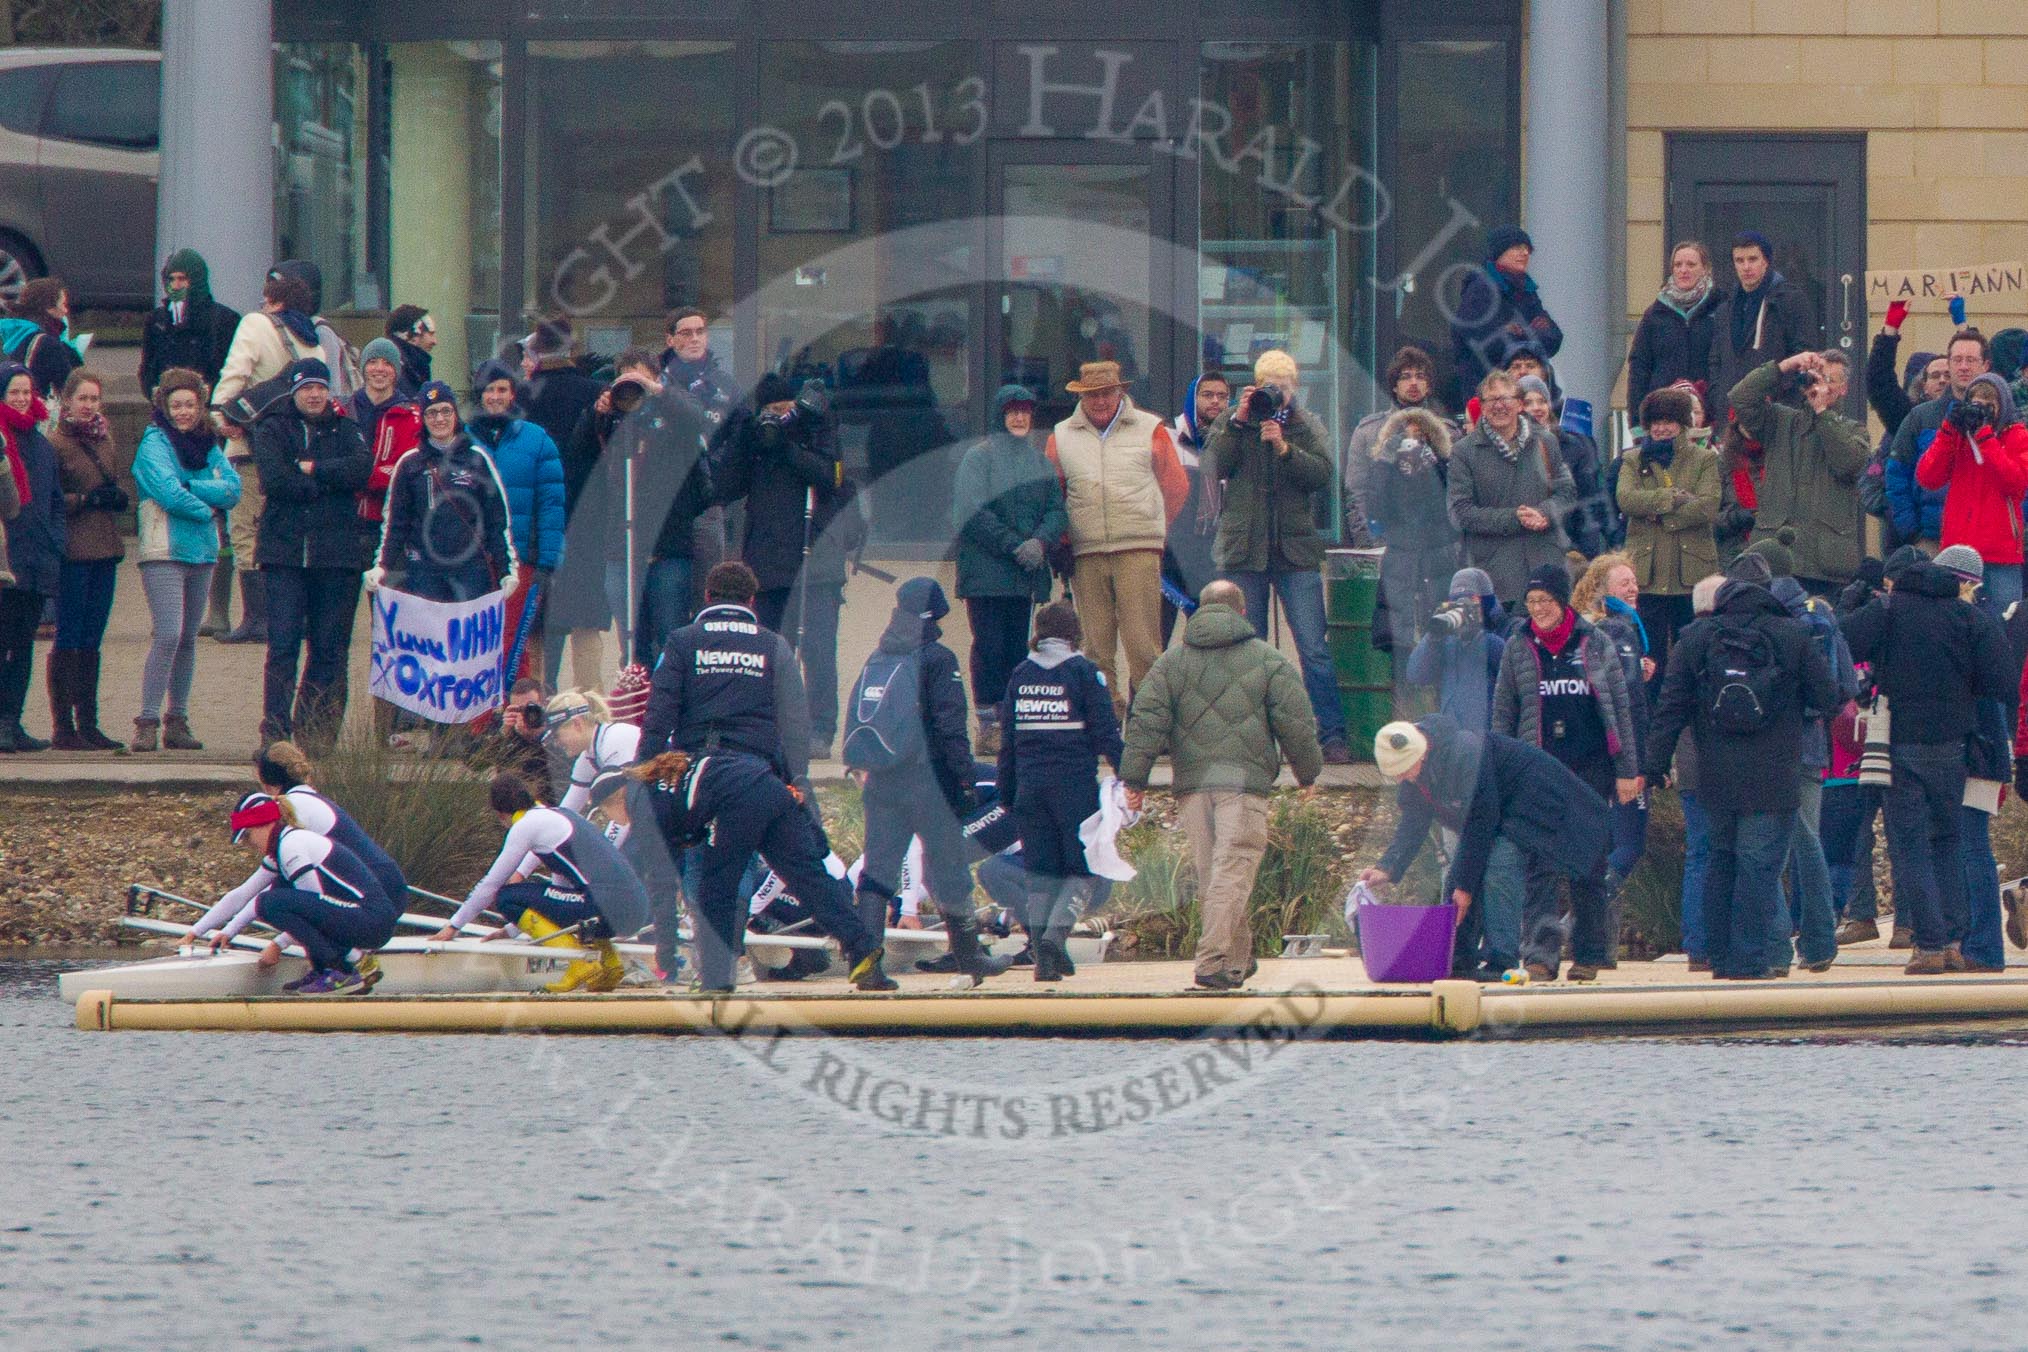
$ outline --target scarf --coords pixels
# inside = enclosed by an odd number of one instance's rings
[[[274,321],[284,327],[305,346],[320,347],[321,343],[313,318],[298,311],[284,310],[272,313]]]
[[[4,440],[5,452],[9,471],[14,481],[21,506],[25,508],[32,502],[32,496],[24,459],[20,449],[19,439],[23,433],[34,431],[46,417],[46,408],[39,398],[33,401],[27,413],[17,411],[10,405],[0,402],[0,440]]]
[[[1530,629],[1539,644],[1553,655],[1559,655],[1573,635],[1577,616],[1571,607],[1566,604],[1563,608],[1563,619],[1555,628],[1545,631],[1531,619]]]
[[[1674,439],[1663,441],[1644,436],[1640,443],[1640,453],[1645,463],[1665,471],[1672,466],[1675,448]]]
[[[1531,422],[1525,415],[1519,420],[1513,442],[1503,437],[1489,421],[1482,420],[1481,424],[1497,452],[1510,464],[1517,464],[1521,452],[1528,444],[1531,438]]]
[[[1658,294],[1658,302],[1671,310],[1687,321],[1712,293],[1714,282],[1708,273],[1698,283],[1686,291],[1677,289],[1672,281],[1664,285]]]
[[[202,421],[188,432],[178,430],[160,409],[151,412],[151,423],[162,432],[175,454],[179,465],[188,472],[195,473],[205,468],[216,443],[208,426]]]
[[[1760,323],[1764,300],[1774,287],[1782,282],[1782,275],[1770,268],[1759,288],[1750,292],[1743,288],[1737,293],[1732,309],[1731,340],[1735,354],[1742,354],[1759,345]]]
[[[1647,655],[1651,651],[1648,636],[1643,623],[1636,609],[1615,596],[1607,595],[1603,601],[1606,612],[1624,619],[1632,624],[1638,636],[1642,654]]]
[[[497,447],[515,419],[510,415],[501,415],[481,413],[465,421],[465,427],[488,447]]]
[[[97,458],[98,449],[108,439],[109,425],[103,413],[94,413],[89,419],[82,421],[75,420],[66,413],[60,417],[61,426],[68,435],[89,450]]]

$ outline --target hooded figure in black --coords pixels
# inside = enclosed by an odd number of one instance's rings
[[[727,504],[745,499],[746,525],[738,556],[754,570],[760,587],[753,606],[762,623],[789,638],[800,655],[810,699],[814,757],[828,756],[838,721],[836,654],[838,623],[848,556],[864,542],[866,527],[837,447],[836,425],[822,386],[810,381],[798,392],[786,377],[772,371],[760,380],[749,403],[731,413],[712,441],[711,474],[717,501]]]
[[[857,897],[860,916],[869,929],[879,934],[893,905],[911,836],[922,839],[926,885],[946,923],[952,958],[976,981],[1006,970],[1007,960],[987,957],[980,945],[963,820],[973,806],[974,763],[968,738],[968,705],[956,655],[942,643],[939,620],[950,612],[942,587],[933,578],[917,577],[901,584],[889,625],[855,685],[843,755],[864,793],[865,846]]]
[[[169,255],[161,270],[165,298],[150,314],[144,326],[139,377],[144,396],[151,396],[164,371],[179,367],[196,370],[215,388],[241,314],[211,297],[207,261],[195,249],[180,249]],[[171,278],[180,273],[188,282],[181,288],[171,285]]]

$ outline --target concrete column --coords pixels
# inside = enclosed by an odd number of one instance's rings
[[[433,375],[463,392],[470,384],[474,364],[467,318],[472,305],[474,153],[483,135],[474,63],[463,58],[449,43],[397,44],[392,50],[392,133],[390,143],[390,288],[387,305],[418,304],[431,311],[440,338],[433,355]]]
[[[1608,20],[1606,0],[1532,0],[1529,6],[1525,85],[1525,224],[1538,250],[1532,268],[1547,306],[1564,332],[1564,344],[1554,363],[1563,390],[1591,402],[1600,429],[1620,358],[1608,348],[1612,341],[1609,230]]]
[[[208,261],[213,292],[221,301],[244,311],[258,308],[265,272],[274,260],[272,0],[164,0],[161,154],[156,260],[181,247],[196,248]]]

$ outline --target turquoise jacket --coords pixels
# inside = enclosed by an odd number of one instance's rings
[[[219,448],[213,447],[202,470],[192,471],[184,468],[160,428],[151,424],[143,434],[132,471],[140,493],[138,562],[215,563],[220,553],[214,510],[229,509],[238,502],[241,491],[240,478]]]

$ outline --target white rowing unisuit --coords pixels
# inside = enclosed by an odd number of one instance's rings
[[[560,885],[587,892],[590,885],[569,852],[574,830],[572,819],[558,809],[538,806],[519,815],[509,829],[498,858],[447,923],[450,928],[460,928],[491,904],[500,891],[517,873],[525,876],[540,868],[548,868]]]
[[[240,933],[253,921],[259,896],[285,879],[290,887],[343,901],[358,902],[364,894],[324,866],[334,847],[332,840],[312,830],[285,826],[280,829],[273,851],[263,856],[260,864],[244,882],[227,893],[192,927],[192,935],[201,935],[222,926],[227,941]],[[285,945],[295,941],[285,933],[277,940]]]
[[[573,763],[570,787],[559,805],[566,810],[582,813],[588,804],[591,786],[601,773],[628,768],[637,758],[640,735],[640,728],[630,723],[604,723],[596,726],[589,746]]]

